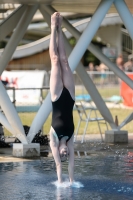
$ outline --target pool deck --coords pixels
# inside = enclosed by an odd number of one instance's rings
[[[87,152],[88,155],[97,153],[98,154],[106,154],[111,153],[116,154],[114,153],[118,151],[120,154],[124,149],[125,153],[127,153],[133,156],[133,133],[129,133],[128,135],[129,141],[128,143],[114,144],[109,144],[102,142],[101,143],[101,139],[100,134],[91,134],[86,136],[85,141],[82,145],[81,142],[81,137],[83,136],[79,136],[78,135],[77,140],[74,144],[75,154],[79,154],[78,155],[80,158],[80,153]],[[40,158],[41,157],[35,158],[17,158],[12,156],[12,147],[8,147],[10,148],[0,148],[0,163],[7,162],[17,162],[28,161],[39,160]],[[49,146],[41,146],[41,156],[42,158],[44,153],[45,155],[45,152],[49,152],[48,158],[49,157],[51,157],[51,151]],[[9,142],[12,138],[10,138],[6,140]],[[104,135],[103,136],[104,138]]]

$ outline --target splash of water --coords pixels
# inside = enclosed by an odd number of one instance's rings
[[[58,188],[66,188],[70,187],[75,188],[81,188],[85,186],[81,183],[79,182],[76,182],[78,181],[72,183],[72,185],[69,181],[65,181],[62,183],[60,183],[57,181],[51,183],[56,186]]]
[[[81,188],[85,186],[81,183],[79,182],[73,182],[71,185],[71,187],[77,188]]]

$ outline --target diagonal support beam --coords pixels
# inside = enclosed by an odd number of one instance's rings
[[[0,40],[1,42],[4,38],[5,39],[6,36],[11,33],[16,26],[24,12],[26,8],[26,5],[21,5],[23,6],[19,6],[19,8],[18,8],[12,13],[0,24]]]
[[[89,44],[97,30],[107,12],[112,4],[114,0],[110,0],[110,1],[103,0],[99,5],[97,10],[93,16],[92,20],[91,21],[82,35],[79,40],[76,46],[69,57],[68,61],[72,71],[74,71],[78,64],[81,59],[81,58]],[[39,119],[41,119],[40,123],[40,125],[44,123],[50,113],[52,108],[51,103],[50,94],[50,92],[39,110],[36,117],[33,122],[34,122],[31,129],[30,130],[28,136],[28,142],[31,142],[33,138],[32,136],[36,130],[38,130],[39,129],[35,127],[36,124]],[[40,113],[43,113],[43,118],[42,120],[41,117]],[[90,31],[91,29],[91,33],[90,35]],[[35,120],[37,119],[38,117],[38,120]],[[90,37],[87,36],[89,35]],[[83,39],[85,38],[86,40]],[[73,61],[74,59],[74,63]]]
[[[49,93],[45,99],[45,100],[42,105],[38,112],[37,113],[30,127],[29,134],[28,132],[27,138],[29,142],[33,142],[32,141],[34,137],[38,131],[39,130],[41,129],[44,123],[47,119],[47,118],[49,115],[52,109],[51,98],[50,91]],[[41,12],[44,18],[48,23],[49,25],[51,22],[51,20],[49,16],[45,11],[44,13],[44,8],[43,10],[42,6],[40,6],[39,9]],[[45,116],[44,114],[45,111]]]
[[[46,21],[50,28],[51,28],[51,17],[49,13],[45,11],[45,7],[47,7],[45,5],[41,5],[40,4],[39,9],[42,15]],[[51,16],[53,13],[54,12],[51,12]],[[56,10],[55,12],[57,12]]]
[[[129,10],[124,0],[118,1],[120,0],[115,0],[114,3],[115,6],[125,26],[128,31],[130,36],[132,39],[133,41],[133,19],[132,15]]]
[[[12,128],[10,131],[12,134],[12,130],[14,130],[14,134],[16,134],[16,135],[20,141],[27,144],[28,143],[27,140],[22,124],[19,117],[18,116],[18,115],[15,108],[11,102],[3,85],[0,80],[0,93],[1,91],[0,100],[0,105],[3,111],[6,116],[6,117]],[[1,117],[3,120],[2,116]]]
[[[38,5],[33,5],[35,6],[27,6],[25,13],[24,13],[19,22],[13,34],[5,48],[3,53],[2,54],[0,58],[0,76],[4,70],[9,62],[16,48],[23,36],[30,22],[38,7]]]
[[[10,124],[4,114],[0,112],[0,122],[8,131],[12,133],[12,135],[16,137],[15,131]]]
[[[89,52],[90,51],[100,60],[106,65],[108,66],[110,70],[111,70],[122,80],[133,89],[133,83],[131,79],[121,70],[105,56],[96,46],[91,43],[90,44],[88,48]],[[81,35],[81,33],[75,28],[64,18],[63,19],[63,24],[66,29],[77,39],[79,39]],[[43,6],[42,4],[43,9],[45,9],[49,14],[53,14],[54,12],[58,12],[55,9],[50,6]]]
[[[112,128],[116,128],[116,126],[114,122],[111,114],[105,103],[102,98],[97,89],[95,85],[91,79],[88,75],[84,68],[84,67],[81,62],[79,62],[78,67],[77,66],[76,71],[78,75],[82,81],[86,89],[91,96],[97,107],[104,118],[110,125]],[[45,19],[49,25],[49,26],[51,25],[50,14],[47,13],[44,8],[46,7],[44,6],[40,6],[40,10]],[[69,43],[64,33],[63,33],[67,56],[69,56],[72,51],[72,48]]]
[[[82,34],[79,39],[70,56],[69,57],[68,62],[69,60],[69,66],[70,64],[72,70],[73,72],[76,68],[84,53],[88,47],[90,43],[97,31],[106,14],[111,6],[114,0],[110,0],[108,1],[105,0],[101,1],[91,20],[90,22]]]
[[[119,125],[118,129],[119,128],[120,129],[131,121],[133,120],[133,112]]]
[[[34,5],[36,6],[27,6],[24,13],[19,22],[13,34],[5,48],[0,58],[0,74],[1,74],[7,65],[11,58],[19,42],[23,36],[31,20],[38,7],[38,5]],[[10,123],[11,127],[13,127],[14,130],[15,128],[15,132],[22,143],[28,143],[27,139],[25,135],[23,127],[19,117],[8,96],[1,82],[0,83],[0,90],[2,95],[0,97],[0,104],[7,118],[7,119]]]
[[[31,143],[34,137],[39,130],[40,130],[47,119],[52,109],[51,97],[50,92],[49,92],[43,103],[40,108],[35,117],[32,123],[28,134],[27,137],[28,142]]]

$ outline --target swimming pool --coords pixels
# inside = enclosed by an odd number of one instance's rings
[[[133,199],[133,157],[126,154],[122,155],[118,155],[118,152],[114,154],[110,152],[106,153],[101,153],[95,152],[95,153],[84,155],[84,153],[80,153],[80,156],[75,156],[75,179],[76,183],[74,187],[66,187],[68,184],[67,163],[63,163],[63,178],[65,182],[64,187],[57,187],[57,179],[54,162],[52,157],[43,157],[39,160],[22,162],[14,162],[0,163],[0,200],[54,200],[52,199],[61,200],[74,200],[72,199],[81,200],[118,200],[119,198],[122,200],[128,200]]]

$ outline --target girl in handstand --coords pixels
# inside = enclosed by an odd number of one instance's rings
[[[74,137],[74,132],[73,113],[72,115],[75,96],[75,89],[73,75],[69,66],[64,46],[63,37],[61,26],[62,20],[62,16],[57,12],[51,16],[51,33],[50,46],[49,48],[52,68],[51,71],[50,84],[50,88],[52,104],[53,109],[52,116],[52,122],[50,132],[50,145],[52,152],[56,165],[58,180],[60,184],[62,181],[62,166],[61,162],[66,161],[68,157],[69,163],[68,168],[70,184],[74,181],[74,145],[73,141]]]

